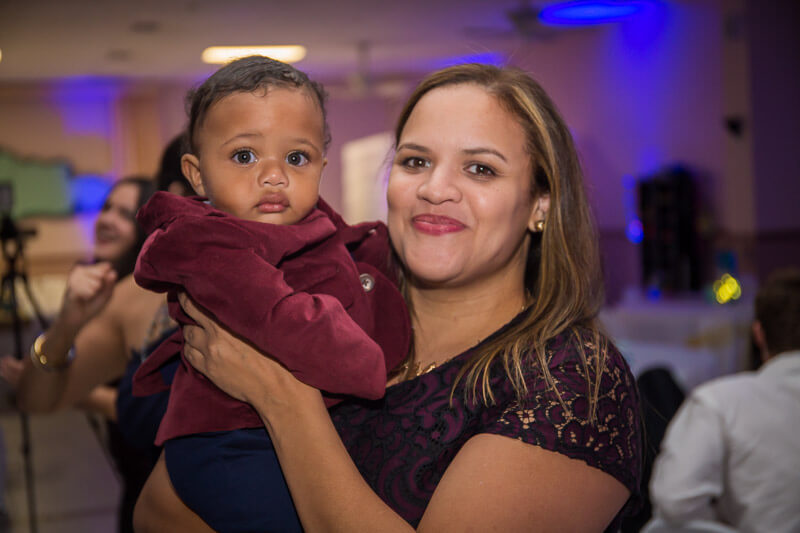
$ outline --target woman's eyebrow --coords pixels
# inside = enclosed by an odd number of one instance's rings
[[[500,152],[492,148],[488,148],[478,147],[479,148],[464,149],[463,152],[468,155],[492,154],[498,157],[503,161],[507,163],[507,158]]]
[[[431,151],[430,149],[424,146],[413,143],[403,143],[397,147],[397,152],[404,149],[408,149],[418,151],[425,153],[430,153]]]

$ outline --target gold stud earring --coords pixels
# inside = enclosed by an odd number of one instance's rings
[[[534,223],[534,231],[537,232],[543,232],[545,227],[545,221],[543,220],[539,220]]]

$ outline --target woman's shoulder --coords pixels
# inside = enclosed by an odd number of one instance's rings
[[[632,490],[636,489],[640,475],[641,445],[639,402],[635,381],[624,359],[619,351],[605,335],[589,328],[574,327],[552,338],[546,345],[543,357],[533,349],[529,351],[524,370],[526,389],[523,395],[504,406],[496,428],[498,432],[517,438],[525,442],[581,460],[614,476]],[[542,363],[546,364],[548,372],[543,372]]]
[[[122,333],[128,346],[140,347],[142,339],[156,312],[165,300],[164,294],[149,291],[136,284],[133,275],[128,275],[119,281],[115,287],[107,308],[107,312],[112,320]]]
[[[600,423],[604,416],[608,421],[609,411],[614,411],[613,419],[619,417],[621,423],[633,425],[638,414],[639,402],[635,379],[624,357],[611,340],[599,330],[580,326],[574,326],[555,337],[546,345],[544,358],[551,378],[550,384],[545,383],[543,392],[541,372],[534,366],[531,370],[535,394],[544,392],[546,397],[555,398],[566,409],[565,416],[584,423]]]
[[[528,353],[526,369],[528,381],[548,380],[541,370],[542,363],[546,364],[553,385],[558,393],[581,395],[590,395],[617,392],[637,403],[635,379],[624,357],[611,340],[599,330],[582,326],[572,326],[551,339],[546,343],[543,357],[533,347]],[[592,386],[592,392],[587,392],[587,384]]]

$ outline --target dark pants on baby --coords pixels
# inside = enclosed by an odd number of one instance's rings
[[[275,532],[303,532],[271,441],[264,428],[195,434],[170,440],[164,443],[166,464],[172,484],[182,501],[216,531],[224,533]]]

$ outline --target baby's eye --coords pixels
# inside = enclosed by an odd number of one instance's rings
[[[474,163],[469,165],[466,169],[469,173],[479,176],[495,176],[495,171],[491,167],[478,163]]]
[[[407,168],[412,169],[417,169],[426,168],[430,167],[430,162],[420,157],[412,156],[407,158],[403,160],[402,165]]]
[[[309,160],[308,156],[304,153],[299,151],[295,151],[289,153],[286,158],[286,161],[290,164],[294,166],[301,166],[306,164]]]
[[[240,150],[235,153],[233,157],[234,161],[239,164],[245,165],[250,164],[256,161],[256,157],[252,150]]]

